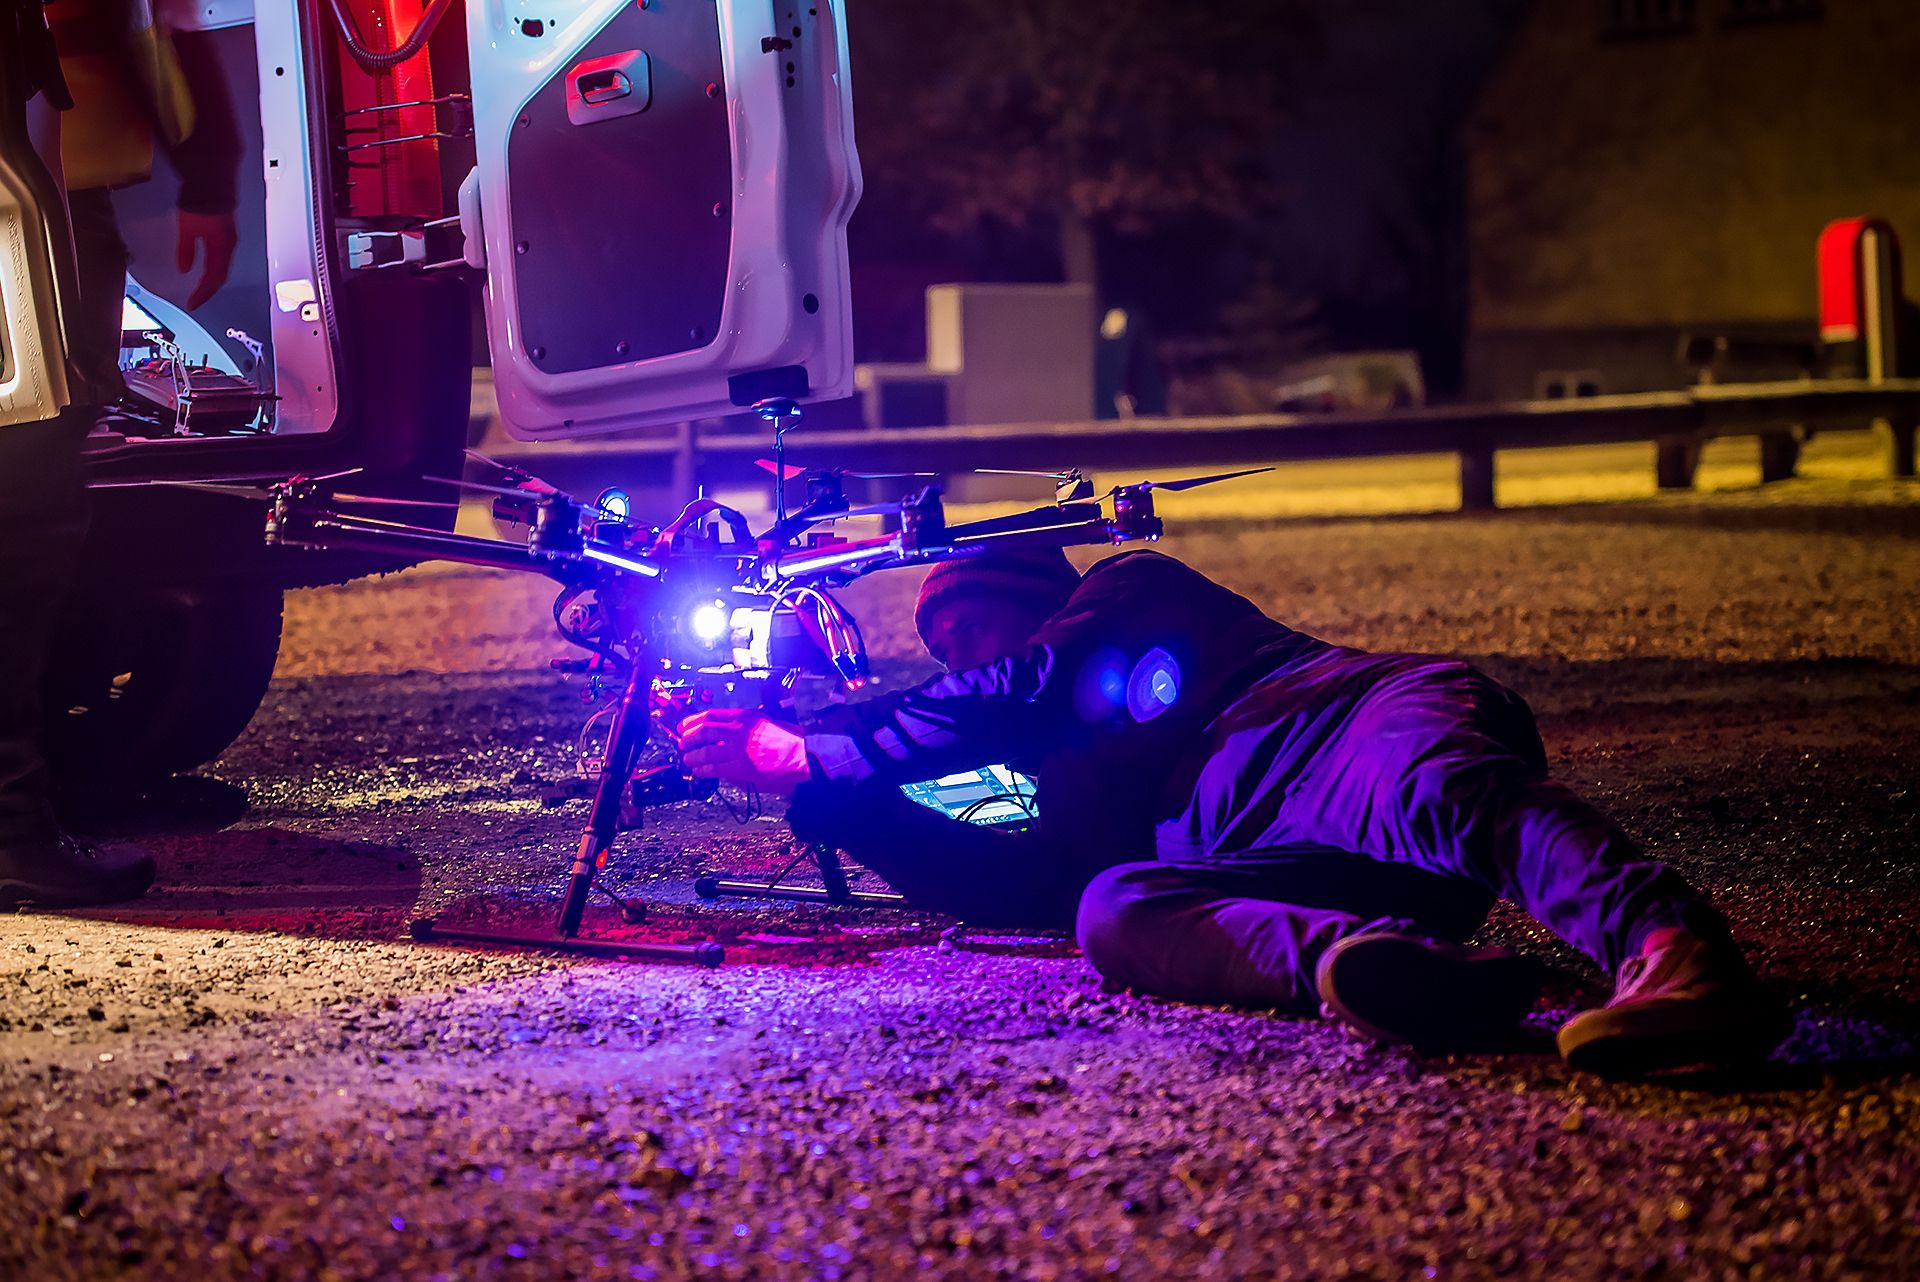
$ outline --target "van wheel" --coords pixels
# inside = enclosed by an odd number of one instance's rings
[[[66,612],[42,688],[47,758],[56,779],[153,778],[191,769],[217,756],[244,730],[264,695],[275,666],[282,622],[282,592],[275,587],[178,586],[118,592],[89,593]]]

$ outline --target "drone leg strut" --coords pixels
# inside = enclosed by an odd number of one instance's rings
[[[850,889],[836,849],[832,846],[815,843],[810,851],[819,869],[823,885],[819,888],[773,884],[712,874],[703,875],[695,881],[695,894],[703,898],[737,897],[789,902],[804,902],[871,907],[908,907],[904,896],[891,892],[857,892]]]
[[[851,894],[837,851],[830,845],[815,843],[811,849],[830,902],[847,902]]]
[[[650,665],[635,661],[632,677],[616,711],[605,759],[586,829],[582,833],[556,925],[561,938],[570,939],[577,935],[595,874],[603,868],[617,835],[621,801],[632,775],[634,762],[651,726],[649,700],[652,676]]]
[[[617,834],[621,800],[632,778],[634,764],[649,732],[652,666],[636,660],[632,677],[618,707],[587,828],[582,834],[568,880],[557,925],[557,938],[545,939],[441,928],[433,918],[415,920],[409,927],[412,938],[420,942],[440,941],[541,949],[598,957],[630,957],[686,962],[705,967],[719,966],[724,958],[724,946],[711,941],[692,945],[662,944],[576,938],[596,874],[603,869]],[[637,906],[622,902],[624,916],[636,912]]]

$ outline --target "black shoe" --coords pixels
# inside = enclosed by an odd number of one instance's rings
[[[1325,1015],[1343,1021],[1367,1037],[1390,1044],[1410,1044],[1423,1049],[1467,1048],[1514,1037],[1518,1023],[1540,995],[1545,969],[1537,962],[1503,947],[1469,947],[1376,930],[1343,938],[1323,953],[1315,972]]]
[[[0,908],[11,908],[26,904],[45,909],[83,907],[137,898],[147,890],[155,877],[155,859],[143,849],[128,845],[94,845],[61,832],[49,841],[0,849]]]

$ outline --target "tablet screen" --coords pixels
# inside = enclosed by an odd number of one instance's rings
[[[1035,780],[1003,764],[948,775],[931,781],[902,785],[901,790],[909,799],[957,819],[986,826],[1026,826],[1038,816],[1034,806]]]

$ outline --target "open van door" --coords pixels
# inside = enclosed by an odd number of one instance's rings
[[[23,94],[24,72],[18,47],[0,50],[0,318],[0,431],[11,425],[53,418],[70,402],[61,319],[61,298],[72,299],[71,248],[62,198],[50,174],[34,150],[28,128]]]
[[[852,344],[845,228],[862,186],[853,140],[845,17],[837,0],[471,0],[467,14],[477,167],[461,191],[460,213],[469,263],[486,271],[486,315],[500,415],[514,437],[543,440],[727,414],[764,399],[825,400],[852,394]]]

